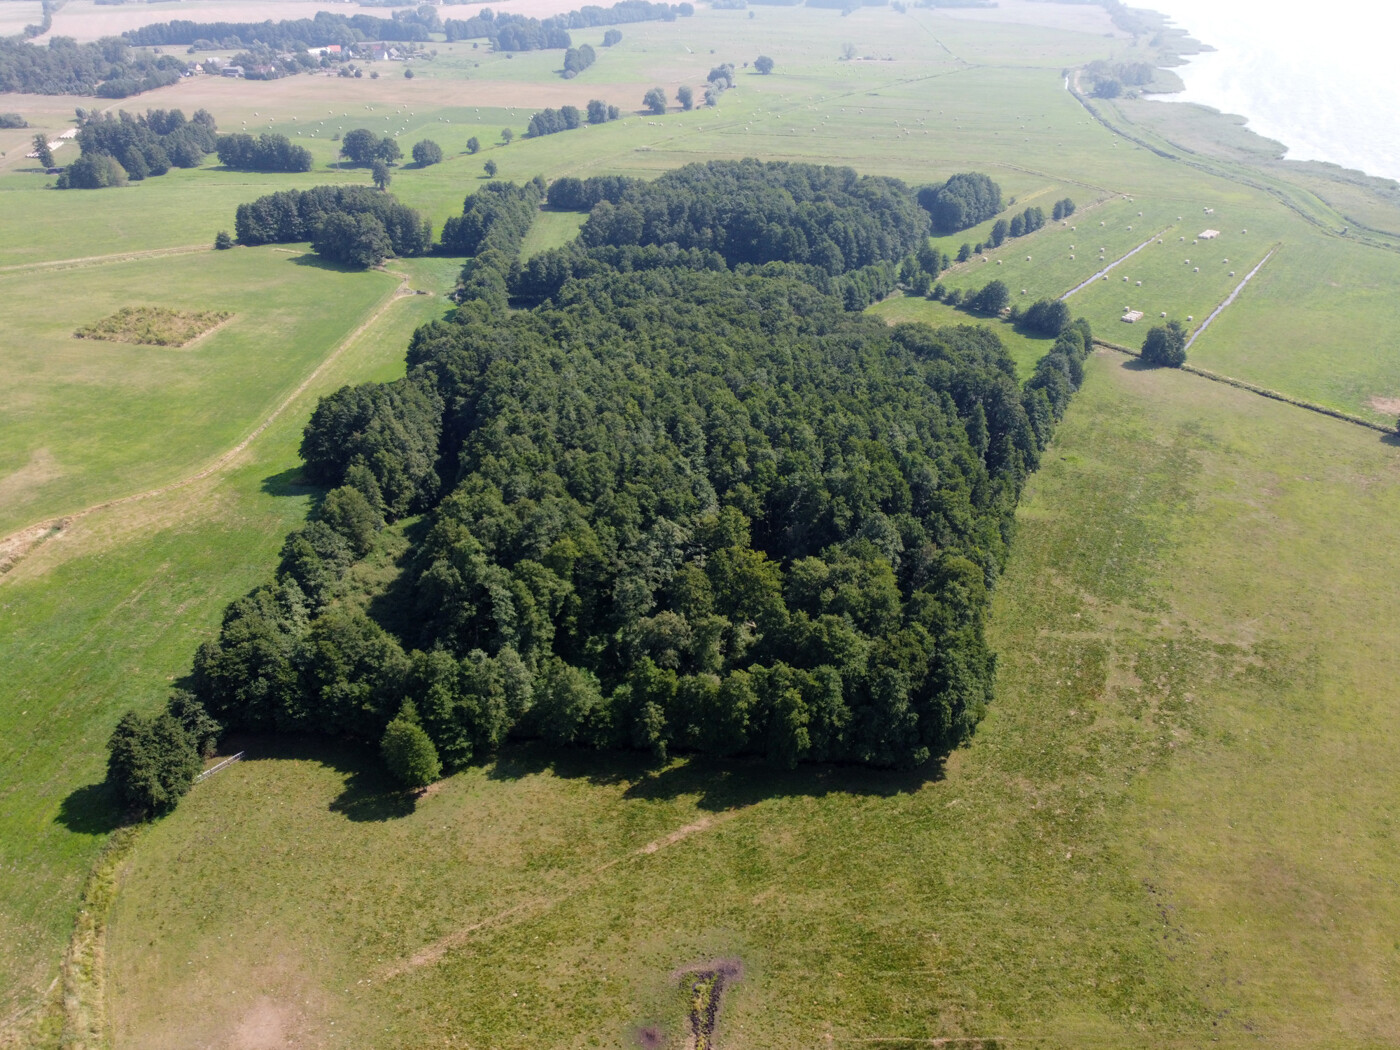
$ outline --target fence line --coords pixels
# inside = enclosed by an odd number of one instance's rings
[[[217,772],[238,761],[244,756],[245,752],[240,751],[236,754],[220,762],[211,768],[200,773],[194,778],[194,783],[198,783]]]

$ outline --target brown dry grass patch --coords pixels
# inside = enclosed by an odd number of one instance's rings
[[[233,315],[226,311],[183,312],[161,307],[124,307],[106,318],[77,330],[74,337],[165,347],[183,347],[228,321]]]

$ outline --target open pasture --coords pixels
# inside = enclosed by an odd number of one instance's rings
[[[107,499],[155,487],[198,469],[249,434],[348,334],[396,291],[399,279],[383,273],[346,273],[298,250],[240,248],[90,267],[0,275],[11,341],[3,387],[8,410],[0,424],[0,534]],[[130,306],[155,306],[192,311],[227,310],[235,317],[188,351],[75,338],[74,331]]]
[[[267,575],[287,532],[303,521],[313,492],[296,480],[301,430],[318,397],[347,382],[394,378],[403,372],[403,348],[415,327],[443,315],[444,299],[436,295],[397,298],[374,323],[352,339],[307,390],[220,473],[156,496],[90,514],[33,550],[1,583],[0,643],[6,674],[0,685],[0,788],[8,798],[0,823],[0,1019],[38,1006],[57,971],[84,876],[113,827],[113,804],[101,788],[105,740],[121,710],[156,706],[173,681],[187,673],[193,647],[216,626],[225,604]],[[190,450],[168,440],[135,467],[175,475]],[[296,364],[309,373],[314,364],[307,359],[279,360],[276,344],[256,344],[254,361],[275,378]],[[437,287],[430,263],[409,263],[417,287]],[[157,440],[162,432],[130,433],[104,417],[119,442]],[[341,339],[358,322],[352,313],[336,321]],[[316,349],[308,332],[302,353]],[[190,394],[208,401],[216,390]]]
[[[721,1046],[766,1048],[987,1036],[1048,1047],[1373,1045],[1395,1022],[1387,987],[1400,911],[1381,887],[1400,865],[1384,830],[1399,768],[1384,740],[1397,713],[1383,685],[1398,669],[1384,638],[1400,488],[1393,449],[1361,431],[1185,375],[1145,372],[1101,354],[1024,506],[1017,549],[998,593],[993,630],[1002,657],[1001,696],[973,742],[943,772],[910,778],[821,768],[776,775],[751,766],[683,761],[649,770],[636,761],[513,749],[410,803],[386,788],[367,757],[250,741],[255,756],[198,788],[177,813],[150,830],[126,877],[111,933],[117,1046],[166,1047],[270,1023],[281,1038],[333,1046],[627,1044],[644,1024],[681,1034],[672,974],[712,958],[741,957],[746,975],[723,999]],[[1259,580],[1260,560],[1287,561],[1290,571]]]

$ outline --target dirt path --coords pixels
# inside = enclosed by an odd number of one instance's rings
[[[11,265],[0,267],[0,276],[11,274],[49,270],[59,270],[172,256],[214,250],[207,244],[195,244],[147,250],[77,258]]]
[[[163,495],[209,477],[225,469],[294,402],[299,399],[314,381],[354,342],[384,314],[395,301],[413,294],[408,288],[410,275],[396,271],[385,271],[400,278],[400,283],[361,324],[343,338],[309,375],[288,395],[242,440],[201,469],[187,476],[154,488],[104,501],[72,513],[40,522],[0,539],[0,579],[10,572],[20,560],[40,543],[63,533],[73,524],[93,513]]]
[[[517,918],[540,914],[568,900],[594,885],[602,875],[622,863],[647,857],[685,840],[693,835],[717,826],[731,819],[742,811],[729,811],[713,816],[706,816],[695,822],[684,826],[627,854],[613,859],[576,878],[556,895],[529,898],[472,924],[452,932],[420,950],[410,957],[390,965],[376,975],[375,980],[387,980],[439,962],[449,950],[468,942],[477,932],[506,924]]]

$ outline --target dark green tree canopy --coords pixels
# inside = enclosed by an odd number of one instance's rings
[[[1179,367],[1185,363],[1187,334],[1184,328],[1179,322],[1173,320],[1164,325],[1153,326],[1147,334],[1141,348],[1141,361],[1152,367]]]
[[[421,140],[413,146],[412,154],[414,162],[422,168],[443,162],[443,152],[439,144],[431,140]]]
[[[918,193],[919,204],[931,215],[934,231],[943,234],[957,232],[971,227],[991,218],[1003,209],[1000,186],[985,174],[973,172],[953,175],[942,186],[921,188]]]

